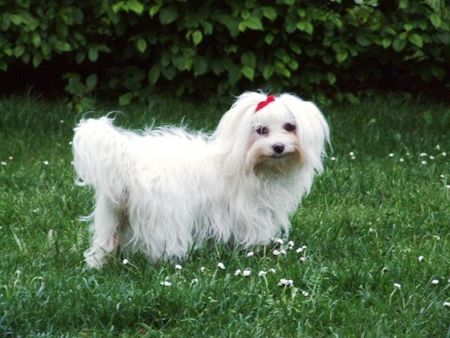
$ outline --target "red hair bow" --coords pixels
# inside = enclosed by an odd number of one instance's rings
[[[270,103],[274,101],[275,101],[275,96],[271,95],[270,95],[265,99],[267,100],[259,102],[255,110],[255,112],[256,112],[268,105]]]

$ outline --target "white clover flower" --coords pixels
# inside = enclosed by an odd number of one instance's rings
[[[332,162],[333,161],[336,161],[336,156],[335,158],[334,156],[330,158]]]
[[[306,257],[302,256],[301,258],[300,256],[300,261],[303,262],[304,262],[308,259]]]
[[[70,140],[69,145],[72,145],[74,143],[71,141]]]
[[[176,268],[174,269],[181,270],[182,270],[182,266],[178,264],[177,263],[174,267]]]
[[[200,272],[205,272],[206,270],[207,269],[203,266],[201,267],[200,268]]]
[[[404,162],[404,159],[402,158],[399,159],[400,162]]]
[[[397,283],[394,283],[393,286],[398,289],[401,289],[402,285],[401,287],[401,284]]]
[[[251,270],[250,268],[246,268],[242,273],[243,276],[246,277],[250,276],[251,274]]]
[[[290,248],[294,247],[295,244],[294,241],[293,242],[292,240],[287,243],[287,244]]]
[[[348,154],[353,157],[354,156],[355,156],[354,152],[353,151]]]
[[[434,160],[436,158],[434,156],[430,155],[429,158],[430,160]]]
[[[439,280],[437,279],[433,279],[431,282],[432,285],[438,285],[439,284]]]
[[[270,268],[269,271],[270,273],[275,274],[276,272],[277,271],[273,268]]]
[[[167,287],[173,286],[172,285],[172,284],[169,280],[165,280],[161,282],[160,281],[160,285]]]
[[[234,274],[236,276],[242,275],[242,273],[241,269],[237,269]]]
[[[249,251],[251,252],[248,252],[246,256],[249,257],[250,257],[254,256],[254,252],[253,251]]]
[[[388,156],[392,158],[393,156],[394,158],[394,154],[393,153],[389,153],[389,155]]]
[[[450,189],[450,185],[446,185],[446,188],[449,189]]]
[[[310,294],[306,291],[302,290],[302,294],[304,297],[308,297],[309,295]]]
[[[446,301],[443,303],[444,308],[445,307],[449,307],[450,309],[450,302]]]
[[[419,262],[423,262],[425,260],[424,256],[419,256],[418,259]]]
[[[278,286],[283,286],[292,287],[293,285],[293,280],[286,279],[282,278],[282,280],[281,278],[278,284]]]
[[[446,157],[447,153],[446,152],[442,152],[441,155],[444,157]]]
[[[58,121],[61,123],[59,124],[62,124],[66,121],[63,120]]]
[[[129,264],[129,260],[125,258],[126,259],[123,259],[122,263],[125,265]]]
[[[44,165],[49,165],[49,161],[46,160],[44,161],[43,162]]]
[[[194,278],[193,280],[192,278],[191,285],[194,285],[198,283],[198,279],[197,278]]]
[[[276,238],[274,242],[281,245],[284,243],[283,239],[280,238]]]
[[[224,270],[225,269],[225,265],[221,262],[220,261],[217,265],[220,269]]]
[[[418,156],[422,157],[426,157],[427,155],[427,153],[420,153],[420,155]]]
[[[441,174],[440,177],[441,179],[445,179],[445,175]]]
[[[8,158],[10,161],[14,159],[14,157],[13,156],[9,156]]]
[[[7,164],[7,162],[3,161],[0,162],[0,163],[2,166],[6,166]]]
[[[427,163],[428,162],[424,160],[422,161],[421,162],[422,165],[426,165]]]
[[[265,277],[267,274],[267,272],[265,271],[259,271],[258,276],[261,277]]]
[[[282,253],[278,250],[276,249],[274,250],[273,251],[273,255],[278,256]]]

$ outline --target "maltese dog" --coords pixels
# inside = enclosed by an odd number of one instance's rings
[[[95,191],[95,210],[91,216],[92,244],[84,254],[87,266],[100,268],[119,247],[131,246],[141,251],[154,263],[159,259],[176,259],[184,257],[193,246],[210,238],[244,247],[268,243],[278,235],[287,233],[290,227],[289,216],[294,213],[302,197],[309,193],[315,174],[323,171],[322,159],[325,145],[329,138],[329,129],[326,121],[315,105],[290,94],[274,96],[256,92],[246,92],[237,98],[230,110],[223,115],[216,130],[210,135],[189,132],[181,128],[163,127],[137,132],[128,131],[114,126],[112,118],[82,120],[76,128],[73,142],[74,164],[78,184],[93,187]]]

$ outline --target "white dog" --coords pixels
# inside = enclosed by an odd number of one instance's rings
[[[93,236],[91,248],[84,253],[88,266],[99,268],[118,247],[131,245],[145,253],[151,260],[180,258],[186,255],[191,247],[208,238],[231,242],[246,247],[269,242],[282,233],[287,233],[290,226],[289,216],[295,211],[302,197],[309,192],[315,174],[323,170],[322,161],[324,146],[329,137],[329,128],[318,108],[313,103],[304,101],[294,95],[284,94],[276,97],[249,91],[241,95],[222,119],[213,134],[189,133],[183,129],[170,127],[158,128],[136,133],[114,127],[112,119],[106,118],[82,120],[76,128],[73,143],[74,163],[79,185],[87,185],[95,188],[96,200],[92,228]]]

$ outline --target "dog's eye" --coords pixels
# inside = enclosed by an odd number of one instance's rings
[[[269,131],[267,127],[261,127],[263,126],[259,127],[256,129],[256,133],[260,135],[266,135],[270,132]]]
[[[286,123],[284,126],[284,129],[289,132],[294,132],[296,130],[296,126],[295,125],[290,123]]]

